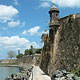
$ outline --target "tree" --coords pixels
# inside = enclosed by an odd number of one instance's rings
[[[32,51],[33,53],[33,46],[31,44],[30,48]]]
[[[32,55],[34,52],[33,46],[31,44],[30,49],[25,50],[24,56],[25,55]]]
[[[36,52],[37,54],[41,54],[42,49],[37,49]]]
[[[32,55],[33,54],[32,49],[29,49],[29,55]]]
[[[25,50],[24,55],[29,55],[29,50],[27,50],[29,49]]]
[[[16,57],[16,52],[12,51],[9,51],[8,54],[8,58],[12,58],[11,59]]]
[[[42,40],[45,34],[42,34],[41,37]]]
[[[22,55],[24,54],[20,53],[16,56],[16,58],[20,58],[24,56]]]
[[[29,51],[29,55],[32,55],[33,53],[33,46],[31,44]]]

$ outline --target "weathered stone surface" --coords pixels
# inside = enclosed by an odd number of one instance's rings
[[[33,56],[34,55],[30,55],[24,56],[18,59],[17,60],[16,62],[20,65],[26,65],[33,64],[38,65],[39,58],[42,56],[40,54],[36,54]]]
[[[52,72],[56,74],[52,74],[51,80],[80,80],[80,77],[79,77],[74,74],[69,72],[65,72],[66,74],[65,76],[63,71],[56,70],[58,71]]]
[[[54,46],[56,50],[51,54],[55,54],[56,55],[56,59],[55,63],[56,65],[56,69],[62,70],[63,69],[68,70],[66,71],[71,71],[75,70],[75,69],[80,67],[79,64],[80,66],[79,61],[80,63],[80,42],[79,44],[80,30],[79,32],[80,28],[80,16],[79,16],[78,15],[77,13],[75,16],[75,18],[73,17],[74,15],[71,15],[62,19],[60,19],[60,27],[58,29],[56,34],[54,35],[58,37],[55,37],[57,41],[55,41],[56,43],[56,45]],[[54,62],[53,60],[52,64]],[[78,16],[78,17],[76,17],[76,16]],[[54,42],[53,44],[55,44]],[[55,58],[54,56],[53,58]]]
[[[51,75],[52,72],[56,70],[64,70],[64,69],[71,72],[72,71],[76,69],[80,68],[80,14],[72,14],[74,15],[70,15],[66,17],[59,19],[60,26],[58,27],[56,32],[54,33],[56,34],[48,34],[53,37],[51,37],[52,42],[50,41],[46,42],[46,43],[43,48],[42,56],[41,65],[41,69],[50,75]],[[49,37],[48,39],[50,40]]]

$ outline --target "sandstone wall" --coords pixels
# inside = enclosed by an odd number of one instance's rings
[[[42,55],[41,67],[45,72],[50,74],[50,76],[53,71],[59,69],[57,70],[62,70],[64,69],[68,71],[72,71],[80,67],[80,14],[75,14],[77,15],[72,15],[62,18],[59,20],[60,24],[60,25],[57,30],[55,35],[54,36],[54,42],[47,47],[51,48],[46,50],[45,50],[43,46],[43,51],[44,51]],[[52,53],[48,50],[52,49],[53,51]],[[45,45],[44,45],[46,49],[47,46]],[[52,48],[50,45],[53,45]],[[48,44],[51,42],[46,43]]]
[[[5,60],[0,60],[0,64],[9,63],[16,63],[16,59],[3,59]]]
[[[37,64],[39,59],[41,55],[36,55],[32,56],[28,55],[27,56],[23,56],[22,58],[17,59],[17,63],[21,65],[34,64],[36,65]]]

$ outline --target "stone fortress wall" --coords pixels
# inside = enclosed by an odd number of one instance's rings
[[[5,64],[10,63],[16,63],[16,59],[3,59],[5,60],[0,60],[0,64],[4,64],[7,63]]]
[[[17,63],[21,65],[33,64],[37,65],[35,64],[38,64],[39,58],[42,56],[40,54],[36,54],[34,55],[30,55],[24,56],[21,58],[17,59]]]
[[[49,38],[47,35],[47,39],[44,42],[44,44],[42,52],[42,57],[40,66],[43,71],[48,74],[51,75],[52,72],[56,70],[64,70],[64,69],[68,71],[72,71],[76,69],[80,68],[80,14],[72,14],[68,16],[62,18],[58,18],[57,16],[59,12],[59,10],[54,6],[50,9],[49,14],[50,12],[50,23]]]
[[[39,64],[39,60],[41,56],[40,54],[35,54],[34,56],[30,55],[24,56],[22,58],[16,59],[8,59],[0,60],[0,64],[4,64],[7,63],[5,64],[12,63],[16,63],[20,65],[22,65],[35,64],[35,65]]]

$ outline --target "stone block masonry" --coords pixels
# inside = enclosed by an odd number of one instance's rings
[[[17,63],[20,65],[26,65],[33,64],[37,65],[39,60],[41,56],[40,54],[35,54],[34,56],[30,55],[24,56],[21,58],[17,59]]]
[[[71,72],[72,71],[76,69],[80,68],[80,14],[72,14],[68,16],[62,18],[58,18],[57,20],[58,9],[53,9],[57,7],[52,7],[54,8],[51,8],[50,13],[51,17],[50,15],[51,20],[50,18],[51,21],[49,33],[49,37],[43,42],[47,44],[44,44],[42,54],[41,64],[40,66],[43,71],[48,74],[51,75],[52,72],[56,70],[64,70],[64,69]],[[52,13],[51,11],[52,10]],[[55,23],[56,22],[58,23]]]

